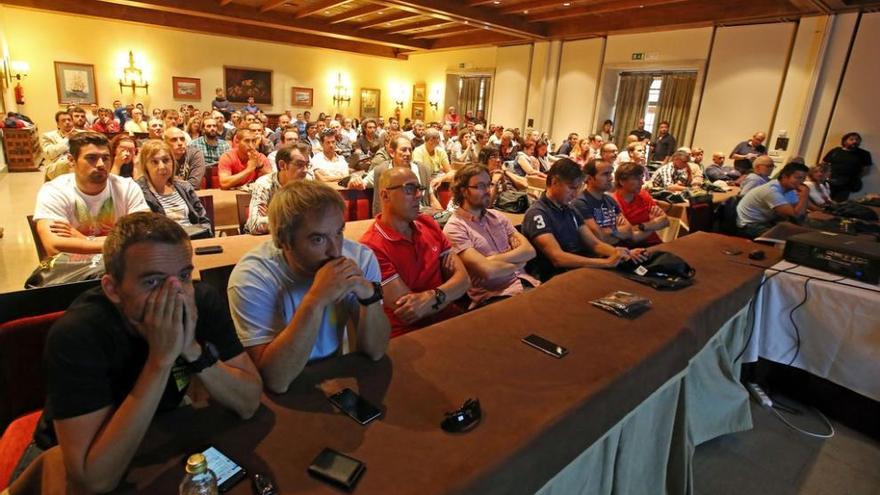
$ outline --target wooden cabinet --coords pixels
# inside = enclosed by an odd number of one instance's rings
[[[37,171],[42,158],[41,150],[39,144],[39,135],[36,127],[30,128],[2,128],[4,152],[9,172]]]

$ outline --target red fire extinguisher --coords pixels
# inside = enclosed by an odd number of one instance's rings
[[[15,87],[14,89],[14,93],[16,104],[21,105],[25,103],[24,99],[24,95],[23,88],[19,82]]]

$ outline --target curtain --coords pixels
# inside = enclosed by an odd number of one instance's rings
[[[618,147],[622,147],[628,132],[637,128],[638,121],[644,117],[647,108],[648,92],[654,76],[646,73],[621,74],[619,81],[617,100],[615,106],[615,134]]]
[[[696,80],[696,73],[668,73],[662,75],[662,81],[656,123],[666,120],[670,123],[670,134],[675,138],[679,147],[684,146],[686,139],[686,132]]]
[[[467,111],[472,111],[474,116],[480,110],[479,106],[481,94],[480,91],[481,81],[485,80],[484,87],[484,92],[488,95],[489,78],[479,77],[462,77],[457,106],[457,113],[464,116]]]

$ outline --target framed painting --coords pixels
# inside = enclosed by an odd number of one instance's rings
[[[254,97],[254,103],[272,105],[272,71],[260,69],[224,66],[224,84],[227,98],[230,102],[237,103],[246,103],[249,97]]]
[[[174,99],[187,100],[201,100],[201,90],[200,79],[196,78],[180,77],[176,77],[172,76],[173,97]]]
[[[413,95],[412,102],[426,102],[426,83],[420,83],[413,86]]]
[[[95,81],[95,72],[94,65],[54,61],[55,71],[55,77],[57,90],[58,100],[60,104],[97,104],[98,99]]]
[[[305,107],[309,108],[313,107],[313,88],[297,87],[291,87],[291,105],[297,107]]]
[[[367,88],[362,88],[360,96],[360,113],[361,119],[372,118],[378,118],[380,114],[380,98],[381,92],[379,89]]]
[[[420,120],[425,121],[425,112],[426,110],[424,102],[418,103],[414,102],[412,105],[412,116],[413,120]]]

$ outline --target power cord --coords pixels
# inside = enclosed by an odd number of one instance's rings
[[[798,266],[800,265],[796,265],[783,270],[779,270],[772,274],[764,278],[756,288],[748,306],[748,313],[747,324],[749,328],[748,336],[742,349],[733,361],[734,364],[741,358],[748,348],[754,333],[754,328],[756,323],[755,308],[756,300],[761,289],[769,280],[778,275]]]
[[[802,429],[792,423],[778,411],[782,411],[790,414],[799,415],[803,413],[793,406],[781,404],[774,402],[772,398],[756,383],[746,383],[746,387],[753,399],[764,408],[769,410],[788,427],[798,432],[811,437],[825,439],[831,438],[836,434],[833,426],[824,414],[817,409],[811,408],[827,427],[829,433],[818,433]]]

